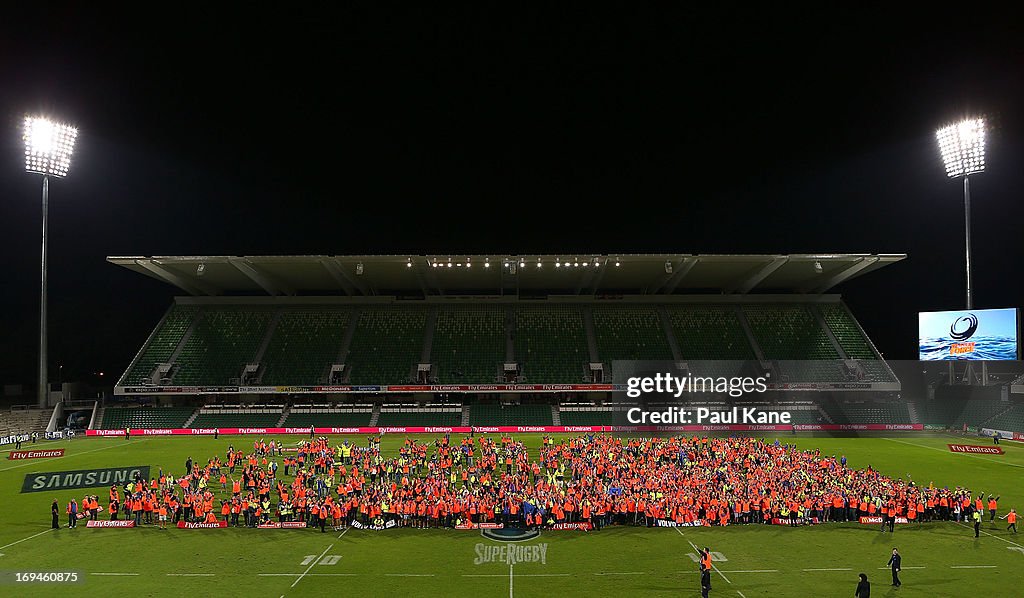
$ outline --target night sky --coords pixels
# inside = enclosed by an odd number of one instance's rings
[[[612,13],[547,5],[535,12],[458,10],[435,3],[341,10],[331,4],[234,10],[185,5],[97,9],[87,3],[7,6],[0,28],[0,249],[4,258],[0,286],[0,382],[32,385],[37,357],[40,178],[23,171],[21,124],[25,113],[44,113],[78,125],[81,134],[69,177],[50,184],[50,368],[63,364],[65,381],[119,376],[176,293],[174,288],[104,262],[106,255],[668,252],[699,253],[906,252],[911,258],[839,288],[887,358],[916,359],[916,311],[964,307],[962,184],[944,175],[934,138],[936,127],[971,113],[992,118],[987,172],[973,177],[975,308],[1022,306],[1024,153],[1024,33],[1007,14],[951,14],[934,7],[912,14],[760,9],[643,13],[631,3]]]

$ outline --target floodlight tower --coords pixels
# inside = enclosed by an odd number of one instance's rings
[[[46,407],[48,396],[47,361],[47,278],[48,186],[50,177],[63,178],[68,172],[78,130],[70,125],[55,122],[47,118],[30,116],[25,118],[23,139],[25,143],[25,167],[27,172],[42,174],[42,237],[41,260],[40,346],[39,361],[38,402],[40,407]]]
[[[985,148],[986,124],[984,118],[969,118],[940,129],[935,133],[948,178],[956,178],[963,177],[964,185],[966,276],[966,309],[973,309],[973,303],[971,285],[971,236],[970,213],[970,195],[969,174],[985,171]]]

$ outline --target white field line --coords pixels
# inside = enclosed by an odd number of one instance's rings
[[[217,574],[209,573],[167,573],[166,576],[185,577],[207,577],[214,576]]]
[[[41,532],[37,533],[33,535],[0,547],[0,550],[2,550],[20,543],[50,532],[55,530],[51,528]]]
[[[995,535],[990,533],[983,530],[978,530],[983,534],[1000,540],[1018,547],[1024,548],[1022,545],[1017,543]],[[960,522],[956,522],[961,526],[969,529],[973,529],[973,527]],[[0,547],[1,550],[4,547]]]
[[[851,571],[851,568],[806,568],[801,571],[808,572],[820,572],[841,571]]]
[[[89,450],[78,453],[67,454],[57,458],[64,459],[92,453],[113,448],[122,447],[143,442],[147,439],[141,439],[137,441],[129,441],[125,444],[112,445]],[[28,462],[6,468],[0,469],[0,472],[8,471],[14,469],[25,467],[32,465],[38,465],[40,461],[34,460],[29,460]]]
[[[346,528],[337,538],[339,539],[343,537],[347,532],[347,531],[352,528]]]
[[[323,557],[333,546],[333,543],[325,549],[318,558],[311,563],[304,573],[295,580],[291,586],[293,588],[306,576],[309,572]]]
[[[139,576],[139,573],[123,573],[101,572],[94,572],[89,575],[100,576]]]
[[[984,569],[997,568],[997,565],[962,565],[960,566],[950,566],[950,568],[955,569]]]
[[[511,562],[509,565],[509,598],[514,598],[513,591],[513,565]]]
[[[561,573],[557,574],[519,574],[518,577],[568,577],[574,575],[567,573]],[[461,574],[462,577],[479,578],[488,578],[499,577],[504,578],[506,574]]]

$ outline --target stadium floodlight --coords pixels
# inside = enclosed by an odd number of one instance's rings
[[[38,401],[39,407],[46,407],[48,402],[47,349],[47,300],[48,186],[50,177],[62,178],[67,176],[77,135],[77,129],[67,124],[59,123],[43,117],[27,116],[24,122],[23,140],[25,144],[25,168],[28,173],[42,174],[42,232],[41,255],[40,319]]]
[[[947,176],[951,178],[963,177],[964,181],[966,287],[966,309],[973,309],[973,300],[971,286],[971,237],[970,214],[970,194],[969,175],[984,171],[985,163],[986,124],[984,118],[968,118],[937,130],[936,137],[944,164]]]

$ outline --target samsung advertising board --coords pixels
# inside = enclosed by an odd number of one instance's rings
[[[1017,360],[1019,356],[1018,334],[1019,330],[1018,310],[1014,308],[932,312],[919,312],[919,359],[924,361],[943,360]]]

